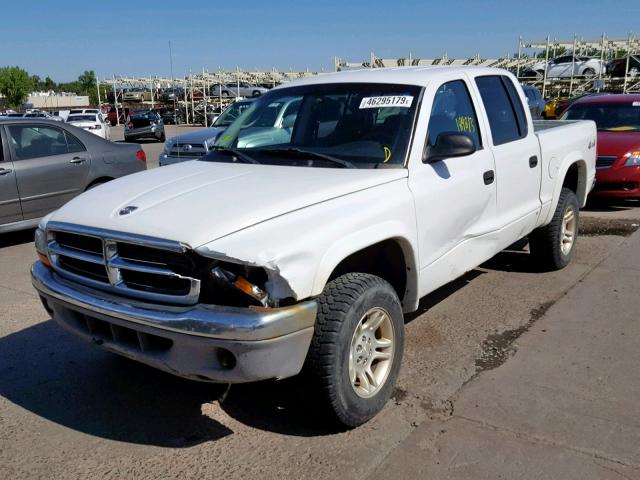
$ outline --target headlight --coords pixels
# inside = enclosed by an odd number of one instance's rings
[[[35,231],[35,247],[39,258],[42,263],[49,268],[52,268],[51,264],[48,257],[48,253],[46,233],[42,228],[38,227]]]
[[[167,154],[168,154],[173,147],[175,145],[176,141],[172,139],[170,139],[165,142],[163,151]]]
[[[39,227],[35,230],[35,248],[38,253],[46,255],[47,253],[47,247],[46,234],[44,230]]]
[[[215,266],[210,272],[212,278],[220,285],[233,288],[256,301],[263,306],[269,306],[270,302],[268,294],[261,288],[247,279],[246,277],[222,268],[219,266]]]
[[[630,152],[625,155],[626,159],[624,166],[640,166],[640,151],[633,151],[635,152]]]

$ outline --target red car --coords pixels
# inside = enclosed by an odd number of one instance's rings
[[[562,117],[563,120],[594,120],[598,127],[596,174],[596,184],[591,195],[605,197],[640,198],[640,95],[628,94],[587,97],[578,100],[571,105]]]

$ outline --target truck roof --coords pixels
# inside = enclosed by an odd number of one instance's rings
[[[276,87],[281,88],[291,86],[325,83],[382,83],[401,84],[425,86],[430,81],[457,71],[464,72],[470,75],[505,74],[507,70],[488,67],[466,66],[422,66],[420,67],[400,67],[378,68],[367,68],[323,74],[293,81]]]

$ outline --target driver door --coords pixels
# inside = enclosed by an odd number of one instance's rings
[[[7,127],[12,151],[13,164],[21,200],[22,209],[25,220],[41,217],[58,208],[84,190],[89,170],[90,159],[85,147],[77,138],[61,128],[55,127],[48,124],[31,124],[21,123]]]
[[[419,241],[420,266],[422,271],[421,276],[429,286],[426,291],[433,289],[476,266],[487,258],[486,249],[474,247],[474,240],[494,230],[496,210],[496,189],[494,160],[490,147],[486,147],[474,102],[466,79],[458,79],[441,84],[437,89],[430,112],[427,136],[423,146],[434,146],[440,133],[450,132],[463,133],[471,137],[477,150],[470,155],[445,159],[429,163],[421,162],[409,171],[409,185],[415,200]],[[415,146],[422,145],[416,140]]]

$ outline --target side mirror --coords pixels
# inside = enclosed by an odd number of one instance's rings
[[[442,160],[447,158],[464,156],[472,154],[476,151],[476,147],[471,137],[466,134],[455,132],[443,132],[438,135],[435,145],[427,147],[423,155],[423,163],[431,163]]]

